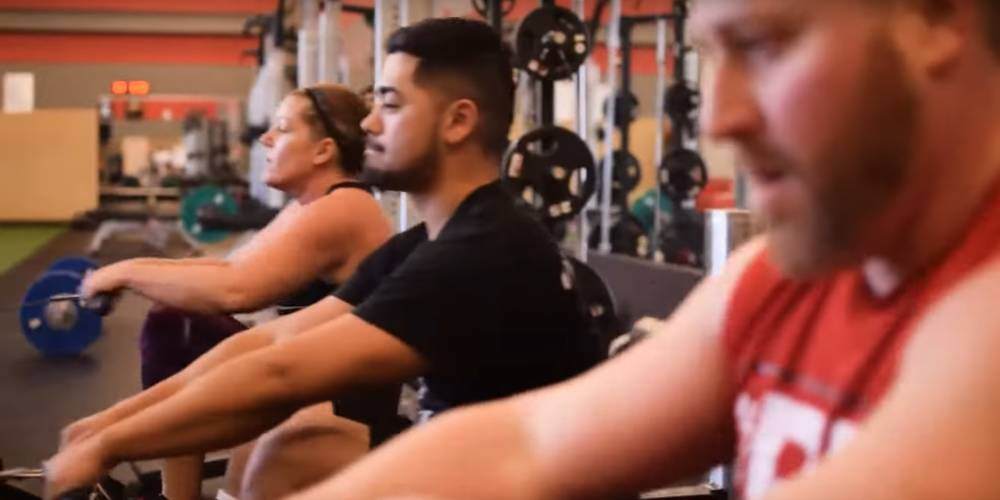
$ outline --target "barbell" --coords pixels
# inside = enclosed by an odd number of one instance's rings
[[[56,261],[35,281],[28,288],[19,306],[19,319],[22,332],[32,346],[48,357],[71,356],[80,354],[101,335],[104,317],[114,308],[111,295],[99,295],[90,299],[84,299],[78,294],[85,274],[98,266],[94,262],[82,257],[69,257]]]

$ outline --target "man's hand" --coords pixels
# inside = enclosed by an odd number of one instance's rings
[[[68,425],[61,431],[59,449],[61,451],[65,450],[70,446],[95,435],[114,422],[104,411],[78,420]]]
[[[45,499],[55,499],[72,490],[96,484],[101,477],[114,465],[102,447],[99,437],[95,436],[72,445],[61,451],[45,463]]]
[[[80,292],[84,298],[90,298],[98,294],[103,293],[111,294],[116,292],[124,286],[125,267],[127,263],[120,263],[103,267],[87,273],[81,285]]]

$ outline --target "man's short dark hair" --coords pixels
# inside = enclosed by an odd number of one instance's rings
[[[490,26],[482,22],[459,18],[432,18],[400,29],[393,33],[387,43],[387,53],[404,53],[420,59],[414,74],[414,82],[423,87],[429,87],[450,98],[469,98],[479,107],[480,122],[476,134],[486,152],[501,156],[507,145],[507,139],[513,116],[514,86],[510,49]]]
[[[981,0],[980,3],[983,10],[987,38],[995,55],[1000,58],[1000,0]]]

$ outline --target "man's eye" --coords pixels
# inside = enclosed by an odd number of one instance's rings
[[[740,52],[747,53],[753,53],[766,52],[775,47],[774,41],[768,37],[764,36],[755,36],[753,37],[746,37],[739,39],[733,41],[733,48]]]
[[[730,48],[744,57],[754,60],[769,60],[779,55],[788,45],[792,34],[786,33],[760,32],[762,33],[750,33],[745,35],[734,37],[730,42]]]

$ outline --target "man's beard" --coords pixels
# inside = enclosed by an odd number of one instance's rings
[[[434,181],[440,168],[440,155],[435,145],[437,141],[431,141],[424,153],[409,161],[407,166],[396,165],[394,169],[384,169],[373,167],[366,161],[359,175],[359,180],[382,191],[421,192],[427,189]]]
[[[876,37],[870,45],[868,67],[851,115],[842,122],[840,131],[831,135],[833,142],[825,146],[812,168],[792,170],[788,175],[803,175],[808,191],[808,202],[804,212],[784,219],[769,221],[769,248],[776,264],[789,276],[809,278],[839,267],[857,264],[867,251],[865,237],[873,222],[884,216],[913,174],[909,172],[916,134],[919,105],[915,91],[906,75],[902,55],[887,37]]]

